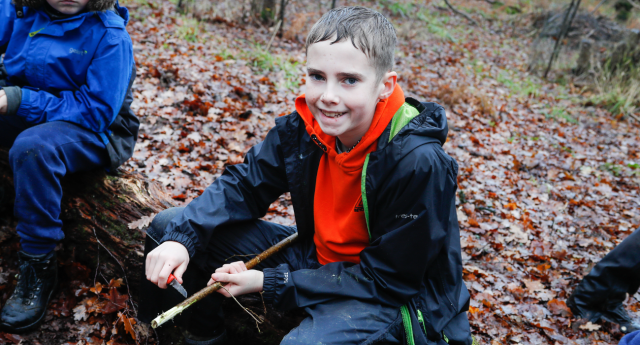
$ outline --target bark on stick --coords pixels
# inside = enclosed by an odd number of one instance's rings
[[[156,318],[151,322],[151,326],[155,329],[181,313],[193,304],[199,301],[206,296],[218,290],[223,286],[226,285],[219,282],[216,283],[204,288],[184,301]],[[298,234],[295,233],[255,257],[245,264],[247,269],[251,269],[258,265],[261,262],[269,257],[273,254],[288,246],[297,238]]]

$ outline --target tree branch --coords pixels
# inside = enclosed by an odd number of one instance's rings
[[[450,0],[444,0],[444,1],[451,11],[452,11],[456,14],[463,17],[476,26],[479,26],[479,24],[472,18],[464,13],[459,11],[452,6],[449,1]]]
[[[601,0],[594,9],[591,13],[592,16],[607,0]]]
[[[627,0],[629,3],[637,9],[640,9],[640,2],[635,2],[638,0]]]

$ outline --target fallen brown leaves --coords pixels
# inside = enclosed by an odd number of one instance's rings
[[[640,148],[638,128],[619,121],[598,107],[588,106],[575,87],[549,83],[526,73],[529,37],[517,33],[527,28],[511,27],[500,21],[484,22],[494,33],[469,30],[457,21],[451,21],[426,1],[427,13],[432,13],[428,26],[409,15],[399,15],[378,3],[353,1],[389,14],[398,28],[413,20],[414,30],[441,34],[401,36],[396,70],[406,94],[424,101],[435,101],[446,105],[450,130],[445,150],[459,162],[457,209],[461,230],[465,282],[472,296],[468,314],[474,334],[485,344],[616,344],[620,337],[617,327],[576,321],[564,302],[574,287],[593,265],[640,224]],[[199,24],[197,38],[185,35],[188,19],[177,14],[170,1],[130,2],[133,18],[128,28],[133,40],[139,74],[134,85],[134,108],[142,123],[136,152],[125,168],[138,170],[167,187],[177,202],[185,204],[199,195],[228,165],[241,163],[245,152],[263,139],[277,117],[293,111],[293,100],[305,87],[287,81],[304,79],[303,68],[294,67],[285,71],[284,64],[304,63],[303,47],[299,42],[276,40],[268,53],[259,49],[272,35],[266,30],[220,20]],[[131,301],[117,281],[93,283],[87,268],[78,264],[64,264],[75,282],[52,302],[45,329],[56,335],[62,331],[74,334],[68,344],[118,343],[146,339],[134,318]],[[289,196],[284,196],[270,207],[267,219],[284,224],[295,224]],[[297,10],[296,32],[288,34],[293,39],[320,15],[316,3],[300,1],[295,6],[316,8],[306,13]],[[633,296],[625,303],[634,318],[640,316],[640,303]],[[12,282],[0,273],[0,291],[6,298]],[[144,227],[151,221],[151,216],[128,225],[133,229]],[[0,333],[6,343],[20,343],[21,337]],[[279,66],[264,67],[267,61],[278,58]],[[468,6],[485,6],[484,2],[469,2]],[[488,14],[501,8],[484,7]]]

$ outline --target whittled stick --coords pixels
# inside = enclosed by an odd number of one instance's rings
[[[152,328],[156,328],[180,314],[193,304],[199,301],[208,295],[222,288],[226,283],[217,282],[202,289],[181,303],[155,318],[151,323]],[[258,264],[292,243],[297,238],[298,234],[294,232],[294,234],[281,241],[255,257],[246,263],[245,262],[246,269],[251,269],[258,265]]]

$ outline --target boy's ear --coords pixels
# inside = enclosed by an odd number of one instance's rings
[[[382,100],[386,99],[391,96],[395,88],[397,80],[397,73],[393,71],[389,71],[391,72],[386,72],[381,81],[383,87],[378,100]]]

